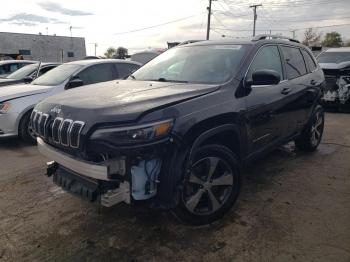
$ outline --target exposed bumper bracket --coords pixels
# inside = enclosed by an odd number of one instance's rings
[[[37,138],[38,148],[39,152],[51,160],[55,161],[60,165],[81,175],[100,180],[104,180],[109,181],[111,175],[117,174],[123,176],[126,174],[126,170],[125,159],[120,159],[114,160],[109,165],[108,163],[104,165],[81,160],[82,159],[76,159],[73,157],[60,151],[45,143],[41,138]]]

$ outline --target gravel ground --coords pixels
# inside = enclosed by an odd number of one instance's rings
[[[36,147],[24,146],[19,140],[0,141],[0,261],[318,261],[350,261],[350,115],[342,114],[327,114],[325,136],[317,152],[309,154],[296,151],[292,144],[286,145],[266,157],[244,172],[242,192],[234,208],[221,220],[209,226],[199,227],[191,227],[180,223],[168,214],[154,211],[142,206],[119,205],[109,209],[88,203],[64,192],[54,185],[49,177],[44,176],[46,160],[38,154]]]

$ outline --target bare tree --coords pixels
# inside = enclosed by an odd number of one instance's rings
[[[308,28],[310,29],[306,29],[304,33],[304,39],[302,42],[304,45],[309,46],[313,46],[320,45],[321,43],[322,32],[317,32],[319,31],[312,29],[314,28]]]

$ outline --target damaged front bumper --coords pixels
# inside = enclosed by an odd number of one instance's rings
[[[156,197],[157,192],[157,187],[159,182],[158,178],[162,164],[162,158],[154,156],[153,158],[132,158],[126,155],[117,157],[97,163],[92,161],[87,161],[65,153],[46,143],[41,138],[37,138],[38,148],[40,152],[52,161],[48,163],[47,170],[47,176],[53,176],[54,182],[65,190],[93,202],[98,201],[101,205],[109,207],[122,202],[129,204],[134,200],[145,200]]]

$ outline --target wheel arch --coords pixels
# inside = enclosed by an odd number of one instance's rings
[[[196,124],[188,130],[184,137],[186,142],[190,147],[189,157],[191,160],[191,157],[198,148],[204,145],[209,144],[219,144],[227,147],[236,155],[239,160],[241,160],[243,155],[241,143],[242,141],[242,134],[240,126],[235,120],[238,116],[235,114],[228,114],[223,116],[211,118],[200,122]]]
[[[19,136],[20,132],[20,124],[23,120],[24,116],[29,113],[34,109],[35,105],[30,105],[32,106],[29,106],[23,110],[22,111],[18,116],[16,123],[16,129],[18,133]]]

